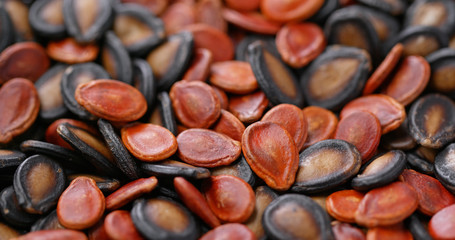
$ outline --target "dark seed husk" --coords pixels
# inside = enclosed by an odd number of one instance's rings
[[[93,179],[94,180],[95,180],[97,186],[105,195],[113,192],[118,189],[121,185],[120,181],[114,178],[110,178],[106,177],[93,175],[89,174],[73,174],[68,176],[68,182],[70,182],[76,178],[80,176],[88,177]]]
[[[455,144],[453,143],[449,145],[436,156],[434,164],[435,171],[435,175],[440,182],[450,191],[455,195]]]
[[[453,87],[455,83],[455,79],[447,76],[452,76],[455,72],[455,49],[451,48],[442,48],[432,53],[426,57],[426,59],[430,65],[431,69],[431,75],[429,85],[430,88],[448,96],[453,99],[455,99],[455,88]]]
[[[31,214],[24,211],[20,206],[17,201],[16,194],[15,194],[13,186],[11,186],[4,189],[0,192],[0,212],[4,220],[13,226],[20,228],[29,228],[31,224],[35,222],[39,217],[39,215]]]
[[[99,119],[98,122],[99,129],[103,136],[105,141],[116,161],[116,163],[119,168],[129,179],[133,180],[139,178],[138,169],[135,161],[131,155],[123,144],[122,141],[115,132],[113,127],[108,121],[103,119]]]
[[[256,176],[248,164],[248,163],[242,153],[241,156],[234,162],[229,165],[225,166],[222,166],[211,169],[211,175],[215,176],[227,174],[228,175],[232,175],[240,178],[252,186],[254,186],[256,182]]]
[[[424,23],[419,24],[422,25],[430,25],[439,28],[443,32],[450,35],[454,33],[455,23],[455,2],[451,1],[437,0],[418,0],[420,1],[415,1],[407,8],[404,20],[404,28],[418,24],[415,18],[427,18],[431,14],[440,14],[444,16],[444,20],[439,22],[436,26],[433,22],[429,24],[427,19],[424,19]],[[434,12],[434,7],[439,4],[442,5],[443,12]]]
[[[211,176],[210,172],[207,168],[197,167],[181,162],[173,160],[166,160],[156,163],[142,163],[140,166],[141,170],[146,174],[156,176],[165,176],[174,177],[178,176],[196,179],[200,179],[207,178]]]
[[[101,61],[103,65],[112,78],[126,83],[132,85],[133,79],[133,71],[131,59],[126,49],[123,45],[119,38],[112,31],[108,31],[105,35],[104,44],[101,55]]]
[[[352,179],[351,184],[352,187],[357,190],[362,191],[383,186],[388,184],[396,180],[404,169],[406,165],[406,157],[405,153],[399,150],[393,150],[388,152],[369,161],[368,163],[364,164],[356,177]]]
[[[259,40],[260,41],[264,44],[265,48],[276,57],[280,57],[280,55],[276,47],[275,38],[267,35],[263,35],[253,34],[252,35],[248,35],[243,38],[237,45],[235,51],[235,59],[239,61],[248,61],[248,46],[252,43]]]
[[[407,154],[406,158],[408,166],[417,171],[428,175],[434,175],[434,164],[429,162],[413,153],[407,153],[406,156]]]
[[[25,211],[35,214],[42,214],[47,212],[56,206],[59,198],[66,186],[66,177],[62,168],[57,162],[43,155],[33,155],[25,160],[17,169],[15,173],[13,186],[17,197],[18,202]],[[39,187],[39,191],[33,189]]]
[[[9,15],[7,11],[1,6],[0,7],[0,51],[4,51],[3,50],[14,42],[14,34],[12,34],[13,30],[13,26]]]
[[[56,210],[53,211],[48,214],[48,215],[43,217],[38,220],[31,226],[31,230],[29,231],[51,230],[62,229],[66,229],[60,223],[58,219]]]
[[[425,240],[432,239],[427,229],[420,219],[422,217],[419,213],[415,213],[410,216],[410,217],[406,219],[405,223],[412,235],[415,240]]]
[[[133,79],[134,85],[143,95],[146,100],[148,108],[150,110],[154,106],[157,93],[157,84],[153,74],[153,72],[148,62],[143,59],[138,58],[133,60]]]
[[[23,153],[19,151],[16,150],[0,149],[0,169],[13,167],[17,167],[18,166],[25,160],[27,156]]]
[[[39,0],[32,2],[34,3],[30,6],[29,15],[29,22],[31,27],[34,31],[37,34],[41,37],[48,38],[63,38],[66,34],[66,28],[64,22],[61,22],[61,24],[50,23],[45,20],[41,16],[45,7],[50,4],[56,4],[56,6],[59,1],[63,2],[63,0]],[[60,11],[64,11],[61,8]],[[53,13],[56,14],[58,13]]]
[[[158,106],[160,111],[161,119],[164,128],[165,127],[166,128],[176,136],[177,136],[178,132],[176,120],[175,115],[169,95],[167,92],[163,91],[158,94]]]
[[[378,0],[359,0],[359,2],[363,4],[380,10],[395,16],[400,15],[406,10],[407,6],[407,4],[405,0],[394,0],[390,1]]]
[[[340,5],[339,1],[335,0],[325,0],[324,3],[320,9],[312,16],[308,19],[309,21],[318,23],[322,25],[333,12],[340,7]]]

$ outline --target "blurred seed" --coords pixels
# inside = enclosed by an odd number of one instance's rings
[[[183,2],[174,2],[166,8],[161,17],[164,23],[167,36],[178,33],[185,28],[183,27],[196,23],[196,10],[194,4],[190,4]]]
[[[227,32],[227,23],[222,14],[223,2],[220,0],[201,0],[196,2],[195,6],[196,16],[196,22],[206,24],[211,26],[217,29],[222,32]]]
[[[123,210],[117,210],[107,214],[107,215],[104,221],[104,227],[107,234],[110,239],[115,240],[129,239],[134,240],[139,240],[144,239],[136,229],[131,218],[129,211]]]
[[[453,220],[452,220],[454,215],[455,209],[455,205],[451,205],[449,206],[444,208],[436,213],[431,219],[428,226],[431,237],[435,239],[448,239],[453,238],[455,237],[455,233],[454,229],[455,225]]]
[[[152,199],[141,199],[136,201],[131,212],[132,219],[137,229],[145,238],[150,239],[164,240],[164,239],[187,240],[197,239],[199,235],[199,228],[194,218],[186,208],[174,201],[162,198],[156,198]]]
[[[455,140],[455,128],[450,124],[454,121],[455,115],[455,103],[449,98],[439,94],[430,94],[420,98],[412,104],[411,108],[408,113],[409,119],[408,125],[410,134],[418,144],[426,147],[435,148],[440,148]]]
[[[4,9],[9,13],[14,29],[14,33],[16,42],[27,41],[33,41],[34,39],[33,33],[29,23],[29,8],[26,4],[19,0],[7,0],[3,2]]]
[[[417,209],[418,203],[416,192],[406,184],[401,182],[395,182],[383,187],[376,188],[368,192],[362,200],[355,214],[356,223],[362,226],[366,226],[370,228],[380,226],[390,226],[399,223],[412,214]]]
[[[228,175],[221,175],[219,176],[213,176],[203,182],[202,187],[202,191],[207,201],[208,205],[215,215],[223,222],[234,222],[241,223],[247,220],[253,212],[255,203],[255,195],[253,190],[250,185],[240,178]]]
[[[240,42],[236,44],[235,49],[235,59],[239,61],[248,61],[249,57],[249,55],[248,46],[252,43],[257,41],[261,41],[264,45],[265,48],[272,54],[276,57],[278,58],[280,57],[280,53],[278,52],[274,37],[265,35],[258,35],[250,34],[252,35],[248,35],[244,36]]]
[[[197,48],[199,49],[195,49],[194,55],[190,62],[189,66],[186,70],[184,76],[183,74],[182,80],[195,81],[205,81],[209,75],[211,66],[213,61],[213,55],[208,49],[202,48]]]
[[[286,194],[277,198],[270,203],[265,210],[262,222],[268,238],[280,239],[284,236],[294,239],[326,239],[328,240],[335,239],[331,227],[329,218],[326,212],[310,198],[304,195],[296,194]]]
[[[416,147],[417,144],[408,132],[408,122],[405,120],[400,126],[400,127],[386,134],[381,137],[381,146],[386,149],[389,150],[404,150],[402,151],[410,150]]]
[[[385,12],[390,14],[394,16],[400,15],[405,12],[405,11],[407,7],[407,2],[403,0],[394,0],[390,1],[380,0],[360,0],[359,2],[365,5],[370,6],[377,9]]]
[[[73,230],[65,229],[60,229],[56,230],[43,230],[29,233],[18,237],[17,240],[56,240],[63,239],[82,240],[87,240],[87,239],[86,235],[82,232]]]
[[[27,157],[28,156],[19,151],[15,150],[4,149],[0,149],[0,169],[12,167],[16,167],[20,165]]]
[[[328,214],[339,221],[351,223],[355,223],[355,213],[359,205],[361,200],[364,198],[364,194],[360,192],[353,190],[342,190],[333,193],[328,196],[326,200],[326,209]]]
[[[248,220],[243,223],[253,232],[257,239],[261,239],[265,237],[265,233],[262,221],[263,215],[266,208],[272,201],[278,197],[278,196],[273,190],[266,186],[258,186],[255,191],[255,206],[254,210],[252,214]]]
[[[15,39],[14,40],[14,35],[10,33],[14,30],[14,27],[10,17],[7,11],[4,7],[0,7],[0,51],[2,51],[10,45],[14,43]]]
[[[141,171],[147,174],[159,177],[160,176],[174,176],[172,177],[180,176],[189,178],[200,179],[206,178],[211,175],[210,171],[206,168],[198,167],[178,161],[172,160],[166,160],[156,163],[145,163],[145,162],[140,165]]]
[[[316,13],[320,9],[324,2],[325,1],[286,1],[286,2],[274,0],[266,0],[261,2],[260,7],[261,12],[269,19],[280,22],[295,22],[307,19]]]
[[[307,122],[308,130],[307,137],[305,142],[302,149],[304,149],[312,145],[317,142],[324,140],[329,139],[333,137],[337,127],[338,123],[338,118],[334,113],[327,109],[315,106],[309,106],[302,109],[302,111]]]
[[[367,239],[375,240],[384,239],[395,239],[412,240],[414,239],[410,231],[403,226],[404,225],[400,223],[392,226],[382,227],[376,227],[368,229],[367,234]]]
[[[31,127],[38,115],[40,104],[38,93],[32,82],[23,78],[15,78],[2,85],[0,89],[0,111],[2,115],[0,119],[0,144],[5,144],[11,141],[15,137],[25,132],[29,128]]]
[[[236,0],[225,0],[225,4],[230,8],[234,9],[238,11],[253,11],[258,9],[260,5],[260,0],[252,0],[248,1]]]
[[[49,230],[66,229],[60,223],[58,219],[56,210],[51,211],[48,215],[43,217],[38,220],[32,225],[30,230],[31,232],[43,230]]]
[[[249,63],[240,61],[224,61],[222,62],[218,62],[211,65],[210,83],[216,86],[229,93],[240,94],[245,94],[250,93],[257,89],[258,84]]]
[[[151,0],[153,1],[147,0],[121,0],[122,3],[130,3],[140,5],[140,6],[145,8],[152,13],[158,16],[159,15],[168,7],[170,1],[168,0]]]
[[[413,2],[406,11],[404,22],[404,27],[415,26],[433,26],[439,28],[443,32],[450,34],[452,33],[455,26],[455,4],[450,1],[430,1],[426,0],[424,1]]]
[[[113,16],[113,11],[111,5],[112,3],[108,0],[99,0],[95,1],[87,0],[63,0],[63,15],[64,21],[68,34],[76,39],[77,42],[82,43],[86,43],[93,42],[101,38],[104,33],[111,25]]]
[[[361,158],[360,154],[354,145],[342,140],[324,140],[314,144],[300,153],[299,159],[299,168],[297,172],[296,178],[291,190],[298,192],[314,192],[326,190],[339,186],[358,173],[361,163]]]
[[[431,69],[431,74],[430,78],[429,87],[434,90],[446,95],[454,99],[455,97],[455,83],[451,77],[455,74],[455,49],[447,48],[443,48],[434,52],[426,57],[426,59],[430,65]]]
[[[245,129],[245,127],[243,123],[235,116],[231,113],[223,109],[221,109],[220,117],[218,119],[212,126],[211,128],[215,131],[226,135],[237,141],[241,141],[242,135]]]
[[[4,223],[0,222],[0,239],[3,240],[14,239],[12,238],[19,237],[20,235],[20,233],[16,230]]]
[[[17,200],[14,190],[13,186],[11,186],[3,189],[0,193],[0,212],[4,220],[9,224],[16,227],[23,228],[29,228],[31,224],[33,224],[39,217],[39,215],[31,214],[24,211],[20,206]]]
[[[105,69],[113,79],[119,80],[126,83],[131,85],[133,80],[133,71],[131,59],[126,49],[120,39],[116,36],[114,32],[108,31],[105,35],[104,45],[101,51],[101,62]]]
[[[399,150],[392,150],[373,159],[365,164],[359,172],[357,176],[353,178],[351,182],[351,186],[356,190],[363,191],[382,186],[386,185],[396,180],[400,175],[403,171],[406,165],[406,154]]]
[[[264,92],[258,90],[250,94],[234,96],[230,96],[228,110],[242,122],[246,124],[252,123],[260,119],[262,116],[269,103],[269,101]]]
[[[350,224],[336,221],[336,223],[332,222],[332,230],[336,239],[343,239],[362,240],[366,240],[365,235],[359,228],[355,227]]]
[[[94,44],[80,44],[76,42],[73,38],[66,38],[62,40],[54,41],[49,42],[47,46],[46,51],[49,57],[57,61],[69,64],[73,64],[87,62],[92,61],[96,59],[98,55],[99,49],[98,45]]]
[[[414,213],[405,222],[407,227],[413,236],[415,240],[422,240],[431,239],[431,237],[428,231],[428,227],[422,223],[422,221],[420,215],[416,213]]]
[[[227,95],[226,92],[221,89],[215,86],[211,85],[210,84],[211,88],[215,91],[217,97],[220,102],[221,109],[227,110],[229,105],[229,100]]]
[[[105,208],[105,199],[103,194],[97,186],[93,179],[86,177],[76,177],[70,184],[62,194],[59,199],[57,207],[57,213],[60,223],[67,228],[79,230],[85,229],[94,225],[103,215]]]
[[[66,34],[66,28],[64,23],[63,8],[63,4],[64,0],[54,0],[44,1],[34,1],[30,7],[29,14],[29,22],[32,29],[40,36],[48,38],[63,38]]]
[[[264,122],[260,121],[252,124],[246,128],[242,138],[242,147],[243,153],[248,163],[254,172],[270,187],[276,190],[287,190],[294,183],[295,177],[298,167],[298,152],[293,138],[286,129],[275,123],[271,122]]]
[[[128,203],[136,199],[143,194],[151,192],[157,185],[158,181],[154,176],[147,178],[141,178],[124,185],[120,188],[111,194],[106,198],[106,210],[115,210],[122,207]]]
[[[157,83],[153,75],[153,72],[148,62],[143,59],[137,58],[133,60],[133,85],[141,92],[145,99],[147,103],[147,111],[150,112],[155,103],[157,94],[156,87],[157,89]]]
[[[282,24],[268,19],[262,14],[256,11],[239,11],[229,8],[223,8],[221,13],[224,19],[228,22],[239,27],[239,28],[247,30],[247,31],[262,34],[270,34],[275,35],[280,29]]]
[[[243,224],[235,223],[227,223],[215,228],[208,232],[203,235],[200,239],[201,240],[214,240],[222,238],[231,239],[237,239],[250,240],[257,239],[257,238],[251,230],[244,225]]]

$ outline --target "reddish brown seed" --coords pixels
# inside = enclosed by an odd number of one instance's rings
[[[227,32],[227,23],[222,16],[222,6],[223,8],[222,0],[200,0],[195,3],[196,13],[196,22],[206,24],[211,26],[217,29],[222,32]]]
[[[410,231],[404,227],[402,223],[400,223],[395,225],[387,227],[377,227],[368,229],[367,236],[366,240],[380,240],[384,239],[393,240],[412,240],[414,239]]]
[[[337,127],[334,138],[344,140],[353,144],[359,151],[361,155],[362,159],[362,163],[364,163],[370,159],[375,153],[379,145],[380,140],[382,132],[380,123],[378,119],[372,113],[364,111],[357,111],[341,119]]]
[[[225,20],[232,24],[237,26],[248,31],[257,33],[262,34],[276,34],[280,29],[282,24],[265,18],[262,14],[256,11],[238,11],[233,9],[225,8],[222,10],[222,14]]]
[[[221,109],[225,109],[226,110],[228,109],[229,101],[229,100],[226,93],[224,91],[217,87],[212,85],[210,85],[215,92],[217,97],[220,102]]]
[[[363,193],[353,190],[342,190],[333,193],[327,197],[326,202],[326,209],[329,214],[334,218],[340,221],[344,222],[355,223],[355,213],[361,201],[364,197]]]
[[[260,0],[250,0],[246,1],[242,0],[224,0],[225,4],[230,8],[234,9],[238,11],[251,11],[256,10],[258,9],[260,4]]]
[[[106,198],[106,210],[115,210],[120,208],[130,202],[134,200],[143,194],[151,192],[158,184],[157,178],[153,176],[151,177],[138,179],[127,184],[126,184],[108,196]]]
[[[326,42],[324,34],[321,28],[317,25],[313,23],[288,23],[280,29],[276,37],[276,46],[283,60],[290,65],[296,68],[302,67],[306,65],[318,56],[324,49],[326,45]]]
[[[215,28],[203,23],[196,24],[190,25],[184,28],[185,30],[189,31],[193,34],[194,40],[194,48],[205,48],[211,51],[213,55],[213,61],[216,62],[223,61],[227,61],[233,59],[234,55],[234,46],[227,34]]]
[[[336,224],[332,223],[332,230],[336,239],[345,240],[365,240],[365,234],[358,228],[351,225],[347,223],[336,222]]]
[[[18,237],[13,239],[17,240],[60,240],[64,239],[79,240],[87,240],[87,236],[82,232],[68,229],[59,229],[57,230],[43,230],[30,232],[27,234]]]
[[[104,227],[104,218],[102,218],[95,226],[89,229],[87,234],[89,240],[111,240],[107,234]]]
[[[299,159],[298,152],[293,137],[284,128],[277,124],[270,122],[256,122],[247,127],[242,138],[242,147],[243,153],[248,163],[254,172],[270,187],[277,190],[287,190],[294,182],[296,173],[298,169]]]
[[[240,94],[246,94],[252,92],[258,88],[258,84],[249,63],[241,61],[225,61],[212,64],[211,69],[210,83],[220,88],[229,93]]]
[[[355,215],[356,224],[369,227],[386,226],[394,225],[402,221],[412,214],[417,209],[418,205],[417,195],[414,190],[405,183],[401,182],[395,182],[385,186],[374,189],[367,193],[360,203]]]
[[[367,81],[363,90],[363,96],[368,95],[374,92],[387,78],[395,68],[402,55],[403,50],[403,46],[400,42],[392,48],[382,62],[376,69]]]
[[[91,113],[96,116],[110,121],[121,122],[128,122],[137,120],[144,115],[147,109],[147,104],[143,95],[134,87],[123,82],[115,80],[103,79],[92,81],[78,85],[75,93],[75,97],[78,103],[80,104]]]
[[[206,223],[211,227],[214,228],[221,225],[220,221],[218,219],[212,211],[209,206],[206,200],[196,187],[185,179],[181,177],[174,177],[174,188],[183,202],[191,211],[202,219]]]
[[[138,124],[127,125],[121,129],[121,135],[122,141],[127,149],[137,158],[143,161],[151,162],[163,160],[173,155],[177,150],[177,142],[175,136],[167,129],[159,125],[136,123]]]
[[[78,43],[72,38],[64,38],[66,39],[55,41],[51,41],[47,46],[46,52],[51,58],[57,61],[72,64],[87,62],[92,61],[96,59],[98,55],[99,49],[98,45],[94,44],[86,44],[82,45]]]
[[[229,102],[228,110],[241,121],[244,123],[252,123],[260,119],[269,103],[268,99],[262,91],[257,91],[250,94],[245,95],[233,96],[230,97]]]
[[[209,75],[210,71],[210,67],[213,61],[213,55],[209,50],[202,48],[198,48],[195,52],[191,63],[187,70],[182,78],[182,80],[194,81],[205,81]]]
[[[455,197],[446,189],[443,186],[438,180],[432,177],[415,171],[411,169],[405,169],[400,176],[400,180],[408,184],[414,189],[417,194],[419,204],[418,209],[423,213],[427,215],[432,216],[439,211],[444,208],[450,205],[455,204]]]
[[[168,7],[164,13],[162,14],[161,18],[164,23],[166,33],[168,36],[176,33],[180,31],[186,27],[195,23],[196,23],[196,11],[193,4],[189,4],[182,2],[176,2]]]
[[[353,112],[361,110],[370,112],[375,115],[378,119],[381,125],[382,130],[382,134],[384,134],[397,129],[406,118],[406,114],[404,106],[391,97],[381,94],[374,94],[357,98],[345,105],[340,114],[340,118],[343,118],[349,115]]]
[[[301,109],[291,104],[279,104],[274,107],[267,112],[260,121],[277,123],[287,130],[294,139],[297,150],[299,151],[303,146],[307,137],[308,127],[308,123]]]
[[[242,224],[238,223],[229,223],[220,226],[204,234],[200,239],[201,240],[216,240],[220,239],[227,240],[235,240],[239,239],[246,240],[255,240],[256,238],[254,234],[249,228]]]
[[[436,213],[431,219],[428,225],[428,229],[430,234],[433,238],[433,239],[438,240],[455,239],[455,204],[449,206],[444,208]]]
[[[255,204],[255,197],[254,192],[250,185],[243,180],[237,177],[229,175],[220,175],[218,176],[213,176],[203,182],[202,190],[209,206],[217,217],[221,220],[227,222],[235,222],[240,223],[247,220],[253,212]]]
[[[409,104],[417,98],[423,91],[426,87],[429,81],[430,77],[430,66],[424,57],[418,56],[407,56],[401,63],[397,71],[391,81],[382,93],[392,97],[399,102],[405,106]]]
[[[338,119],[334,113],[329,110],[320,107],[314,106],[307,106],[302,111],[307,121],[308,131],[307,137],[305,142],[302,149],[304,149],[312,145],[317,142],[324,140],[329,139],[333,137],[337,127]]]
[[[245,128],[244,124],[236,117],[231,113],[227,111],[222,109],[221,114],[217,122],[213,125],[212,129],[217,132],[220,133],[224,134],[235,140],[240,142]]]
[[[2,51],[0,55],[0,85],[11,79],[16,78],[24,78],[34,82],[46,72],[50,65],[50,61],[43,47],[35,42],[20,42],[12,45]]]
[[[323,4],[325,2],[322,0],[294,0],[290,1],[274,0],[262,0],[260,6],[261,12],[269,19],[281,22],[295,22],[307,19],[316,13]]]
[[[214,90],[206,83],[198,81],[188,82],[190,81],[179,81],[172,86],[169,94],[175,114],[178,120],[187,127],[198,128],[209,128],[219,117],[221,108],[219,99],[218,99]]]
[[[177,136],[178,150],[178,155],[180,159],[192,165],[200,167],[214,167],[228,165],[237,159],[241,152],[241,147],[240,142],[236,141],[225,135],[211,130],[194,128],[196,129],[189,129],[184,131]]]
[[[140,240],[144,239],[137,230],[132,220],[129,212],[125,210],[117,210],[112,212],[107,215],[104,221],[104,227],[106,232],[108,236],[111,240],[122,240],[126,239],[131,240]]]
[[[4,84],[0,89],[0,144],[10,142],[14,137],[19,135],[26,131],[35,121],[35,120],[38,115],[40,107],[40,102],[37,90],[32,82],[26,79],[20,78],[15,78]]]
[[[45,140],[50,143],[64,147],[70,149],[74,149],[57,133],[57,129],[59,125],[65,123],[69,123],[69,124],[85,130],[89,132],[94,135],[99,135],[98,130],[84,122],[78,120],[72,119],[63,118],[57,120],[50,124],[46,130],[45,135]]]
[[[88,228],[94,225],[102,218],[105,208],[105,198],[101,190],[97,187],[96,183],[93,179],[86,177],[76,177],[70,184],[60,197],[57,206],[57,215],[60,223],[66,228],[80,230]]]

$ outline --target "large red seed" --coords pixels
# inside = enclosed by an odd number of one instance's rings
[[[100,220],[104,213],[105,207],[105,198],[101,190],[97,187],[96,183],[93,179],[86,177],[78,177],[72,181],[68,187],[62,194],[59,199],[57,206],[57,215],[60,223],[66,228],[80,230],[88,228],[96,224]]]
[[[106,210],[114,210],[120,208],[130,202],[134,200],[143,194],[151,192],[158,184],[157,178],[153,176],[151,177],[138,179],[127,184],[126,184],[114,192],[109,195],[105,200],[106,204]]]
[[[307,106],[302,111],[307,121],[308,131],[307,138],[303,146],[303,150],[304,149],[312,145],[317,142],[328,139],[332,138],[336,130],[338,122],[338,119],[334,113],[327,109],[315,106]]]
[[[143,95],[137,89],[132,86],[120,81],[107,79],[99,79],[101,80],[92,81],[79,85],[76,90],[75,95],[77,102],[95,116],[108,120],[118,122],[128,122],[137,120],[144,115],[147,109],[147,104]]]
[[[429,232],[432,237],[436,240],[455,239],[455,203],[437,212],[431,219],[428,225]]]
[[[217,122],[212,127],[214,131],[224,134],[228,136],[237,141],[241,141],[242,136],[245,129],[245,127],[243,123],[236,117],[231,113],[227,111],[222,109],[221,114]]]
[[[252,92],[258,88],[258,84],[249,63],[240,61],[225,61],[223,62],[219,62],[212,64],[211,68],[211,72],[210,83],[222,89],[227,92],[237,94],[244,94]]]
[[[329,214],[336,219],[340,221],[346,222],[355,223],[355,213],[361,201],[364,197],[363,193],[353,190],[342,190],[333,193],[327,197],[326,202],[326,209]]]
[[[131,240],[140,240],[144,239],[137,230],[131,218],[129,211],[123,210],[117,210],[112,212],[107,215],[104,221],[104,227],[108,237],[112,240],[122,240],[126,239]]]
[[[228,165],[237,159],[241,152],[241,147],[240,142],[236,141],[225,135],[211,130],[201,129],[193,128],[195,129],[189,129],[184,131],[177,136],[178,150],[178,156],[184,161],[195,166],[202,167],[215,167],[224,165]]]
[[[269,122],[257,122],[250,125],[245,131],[242,138],[242,149],[245,157],[252,170],[270,187],[277,190],[287,190],[294,182],[296,173],[298,169],[299,160],[298,153],[294,140],[287,130],[275,123]]]

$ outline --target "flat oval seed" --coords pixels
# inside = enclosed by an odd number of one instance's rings
[[[206,198],[208,205],[213,212],[221,221],[228,222],[236,222],[240,223],[246,221],[251,215],[253,213],[255,202],[254,192],[249,184],[240,178],[228,175],[221,175],[219,176],[213,176],[203,182],[202,191]]]
[[[389,226],[400,222],[409,216],[417,209],[418,205],[417,195],[413,189],[406,184],[401,182],[394,182],[394,183],[369,191],[362,200],[355,214],[355,217],[357,224],[368,227]]]
[[[221,108],[219,99],[217,97],[215,92],[208,84],[197,81],[190,82],[186,81],[181,81],[173,85],[169,93],[176,116],[181,123],[188,127],[197,128],[209,128],[219,117]]]
[[[230,96],[228,110],[242,122],[245,123],[252,123],[260,119],[263,113],[267,107],[269,103],[269,101],[265,94],[261,91],[257,91],[250,94],[237,96]]]
[[[4,84],[0,89],[0,111],[2,116],[0,119],[0,144],[4,144],[10,142],[15,137],[23,133],[34,123],[36,118],[38,115],[40,107],[40,103],[38,93],[32,82],[26,79],[20,78],[15,78]]]
[[[436,213],[431,219],[428,226],[430,235],[435,239],[439,240],[446,239],[455,239],[455,204],[449,206],[444,208]]]
[[[263,218],[263,224],[266,231],[267,235],[274,239],[282,239],[284,235],[288,239],[318,239],[333,240],[334,238],[330,223],[329,217],[325,211],[315,202],[310,198],[306,196],[298,194],[286,194],[277,198],[269,204],[264,213]]]
[[[337,127],[338,122],[338,118],[334,113],[327,109],[315,106],[307,106],[302,111],[307,121],[308,131],[307,138],[303,146],[303,150],[304,149],[312,145],[317,142],[324,140],[329,139],[333,137]]]
[[[302,67],[306,65],[322,53],[326,45],[326,40],[323,31],[318,25],[311,23],[288,23],[280,29],[276,37],[276,42],[277,48],[284,61],[293,67],[298,68]]]
[[[19,42],[21,43],[16,43],[10,46],[1,52],[0,57],[0,85],[11,79],[16,78],[25,78],[33,82],[35,82],[42,74],[46,72],[50,65],[50,61],[45,52],[44,48],[36,42]]]
[[[188,4],[185,2],[175,2],[170,4],[168,8],[163,13],[161,16],[165,26],[166,34],[169,35],[177,33],[182,31],[185,27],[190,25],[196,23],[196,11],[195,4]]]
[[[240,94],[244,94],[252,92],[257,89],[258,85],[255,77],[249,63],[240,61],[224,61],[211,64],[211,75],[209,79],[210,83],[220,88],[229,93]]]
[[[409,104],[415,100],[423,91],[426,87],[429,81],[430,77],[430,66],[427,61],[423,57],[419,56],[407,56],[401,63],[397,71],[391,81],[387,86],[382,92],[384,94],[392,97],[405,106]]]
[[[248,11],[246,12],[242,11],[238,11],[231,9],[227,8],[223,8],[222,13],[224,19],[230,23],[248,31],[257,33],[262,34],[276,34],[279,30],[282,24],[268,19],[263,16],[264,15],[255,11]]]
[[[206,233],[199,239],[202,240],[211,240],[224,239],[228,240],[229,239],[233,239],[252,240],[257,239],[253,232],[248,228],[245,225],[237,223],[227,223],[229,224],[224,224],[218,227],[217,227]]]
[[[294,139],[297,150],[300,151],[304,144],[307,137],[308,127],[308,122],[304,114],[301,109],[294,105],[288,104],[279,104],[272,108],[262,117],[261,121],[272,122],[280,125],[289,132]]]
[[[119,208],[136,199],[143,194],[151,192],[157,185],[158,181],[157,181],[156,177],[153,176],[148,178],[141,178],[124,185],[113,193],[106,197],[105,202],[107,210],[115,210]]]
[[[130,85],[116,80],[101,79],[96,81],[92,81],[79,85],[76,90],[75,97],[78,102],[92,114],[101,118],[112,121],[123,122],[135,121],[144,115],[147,109],[147,104],[143,95],[136,89]]]
[[[19,166],[27,157],[27,155],[21,151],[4,149],[0,149],[0,169],[4,168],[15,167]]]
[[[151,162],[163,160],[171,156],[176,152],[178,147],[176,138],[170,131],[163,127],[152,124],[134,124],[123,127],[121,131],[122,140],[128,150],[137,158],[143,161]]]
[[[104,221],[104,226],[107,236],[112,240],[122,240],[126,239],[135,240],[140,240],[144,239],[136,229],[131,218],[129,211],[123,210],[117,210],[112,212],[107,215]]]
[[[68,229],[60,229],[58,230],[44,230],[32,232],[29,233],[18,237],[14,239],[18,240],[58,240],[62,239],[81,240],[87,240],[87,236],[82,232]]]
[[[379,120],[372,113],[364,111],[357,111],[341,119],[337,127],[334,138],[337,139],[344,140],[353,144],[359,151],[361,155],[362,159],[362,163],[364,163],[370,159],[376,152],[379,145],[380,140],[382,131],[381,130],[381,126]]]
[[[243,153],[248,163],[252,169],[260,178],[264,180],[269,187],[278,190],[287,190],[293,184],[298,167],[298,152],[293,138],[284,128],[277,124],[270,122],[257,122],[250,125],[245,131],[242,137],[242,147]]]
[[[340,221],[344,222],[355,223],[355,213],[359,205],[361,200],[364,198],[364,194],[360,192],[353,190],[343,190],[332,193],[328,196],[326,200],[326,209],[328,214],[334,218]]]
[[[299,192],[315,192],[329,189],[337,186],[345,182],[359,171],[361,163],[361,158],[360,154],[354,145],[342,140],[325,140],[319,142],[304,150],[299,157],[300,159],[299,168],[297,172],[295,182],[291,190]]]
[[[199,228],[194,218],[189,211],[178,203],[164,198],[156,198],[152,199],[141,199],[136,201],[131,211],[131,217],[137,229],[145,238],[149,239],[164,240],[168,239],[179,240],[195,240],[199,235]]]
[[[257,177],[251,169],[243,155],[241,155],[238,159],[229,165],[217,167],[211,169],[211,175],[213,176],[226,175],[230,175],[241,178],[242,179],[252,186],[255,186],[256,180],[257,182]]]
[[[252,214],[248,220],[243,223],[254,233],[258,240],[266,236],[262,222],[263,214],[266,208],[272,201],[279,196],[273,190],[266,186],[258,186],[255,191],[255,208]]]
[[[221,225],[220,221],[218,219],[210,208],[206,200],[196,187],[182,177],[175,177],[173,183],[174,181],[174,187],[180,198],[183,202],[191,211],[202,219],[206,223],[211,227],[214,228]]]
[[[245,129],[245,127],[243,123],[236,117],[231,113],[223,109],[221,109],[221,113],[219,118],[216,123],[211,127],[215,131],[226,135],[237,141],[241,141],[242,135]]]
[[[442,209],[450,205],[455,204],[455,196],[451,194],[448,190],[444,188],[442,184],[436,179],[432,177],[425,174],[419,173],[413,170],[405,169],[400,176],[400,180],[406,183],[410,186],[413,187],[417,194],[419,205],[418,207],[419,211],[427,215],[432,216]]]
[[[324,2],[325,1],[308,1],[304,0],[294,1],[267,0],[262,0],[260,4],[260,10],[266,17],[275,21],[284,22],[295,22],[307,19],[316,13],[320,9]]]
[[[57,213],[60,223],[67,228],[79,230],[88,228],[92,226],[101,219],[105,209],[105,199],[103,194],[97,186],[93,179],[85,177],[78,177],[73,180],[65,191],[61,195],[57,205]]]
[[[94,61],[98,55],[99,49],[98,45],[94,44],[85,44],[83,45],[78,43],[72,38],[67,38],[57,41],[52,41],[48,43],[46,51],[49,56],[53,59],[57,61],[69,64],[73,64]]]
[[[182,78],[182,80],[197,81],[205,81],[209,75],[210,71],[210,67],[213,61],[213,54],[207,49],[203,48],[199,48],[195,50],[193,58],[190,64]]]
[[[394,99],[386,95],[380,94],[374,94],[366,96],[357,98],[345,105],[340,113],[340,117],[342,118],[351,114],[352,112],[360,110],[367,111],[375,115],[378,119],[381,125],[382,130],[382,134],[384,134],[394,130],[399,127],[406,117],[406,113],[403,105],[398,102]]]
[[[347,223],[336,222],[335,225],[332,221],[332,230],[336,239],[340,239],[361,240],[365,240],[365,234],[358,228],[351,225]]]
[[[38,213],[40,214],[45,213],[54,208],[57,203],[58,199],[64,190],[66,177],[61,166],[50,158],[40,155],[33,155],[25,160],[16,170],[14,178],[14,186],[16,195],[19,203],[24,209],[26,211],[30,213]]]
[[[438,94],[430,94],[420,98],[415,102],[412,105],[408,115],[409,122],[408,123],[410,133],[416,142],[423,146],[433,148],[440,148],[451,142],[455,139],[455,128],[452,123],[455,121],[455,103],[448,97]]]
[[[201,129],[189,129],[184,131],[177,136],[178,150],[178,154],[179,158],[188,163],[200,167],[215,167],[224,165],[228,165],[237,159],[241,152],[241,146],[239,142],[230,138],[223,134],[221,134],[211,130]]]

